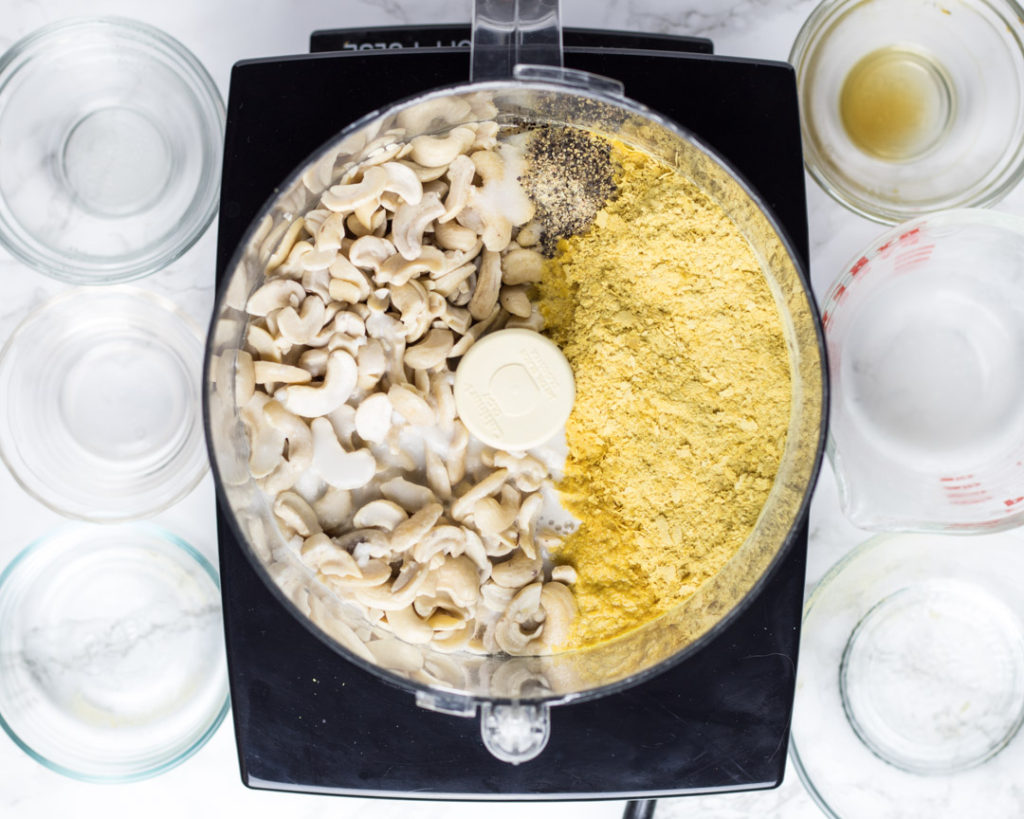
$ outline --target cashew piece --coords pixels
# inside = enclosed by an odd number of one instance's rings
[[[526,586],[518,591],[495,626],[494,638],[498,646],[507,653],[517,655],[525,653],[530,643],[540,635],[544,620],[544,615],[541,605],[542,584],[538,582]]]
[[[440,517],[443,511],[442,506],[435,501],[424,506],[408,518],[396,525],[391,534],[391,544],[393,549],[400,553],[408,549],[420,540],[433,527]]]
[[[471,514],[477,501],[498,491],[503,484],[508,475],[508,469],[498,469],[491,473],[469,489],[451,505],[450,515],[453,519],[462,521]]]
[[[285,307],[277,313],[276,318],[279,335],[292,344],[308,344],[324,325],[326,318],[326,305],[318,296],[310,295],[305,298],[301,304],[301,312],[291,305]]]
[[[410,514],[414,513],[427,506],[436,503],[436,498],[430,489],[399,476],[391,479],[380,484],[381,491],[385,498],[397,503]]]
[[[532,315],[533,306],[524,286],[504,286],[500,288],[499,302],[503,309],[512,315],[521,318],[528,318]]]
[[[446,211],[436,192],[424,193],[421,201],[417,204],[402,204],[395,213],[391,225],[391,232],[395,248],[406,260],[414,260],[421,255],[423,234],[429,224]]]
[[[434,630],[430,624],[418,616],[411,605],[405,608],[386,612],[386,621],[396,636],[412,644],[425,644],[430,642],[434,635]]]
[[[263,489],[272,495],[292,487],[300,475],[311,466],[313,453],[311,431],[300,418],[286,409],[277,400],[270,400],[264,405],[263,414],[269,424],[283,434],[288,443],[287,458],[280,458],[273,471],[264,478]]]
[[[272,312],[289,306],[296,307],[306,298],[306,291],[299,282],[285,278],[268,280],[250,296],[246,304],[246,311],[252,316],[265,316]]]
[[[515,589],[520,588],[534,581],[540,576],[542,569],[542,561],[536,558],[532,559],[521,553],[518,553],[508,560],[493,565],[491,576],[494,582],[501,586]]]
[[[376,473],[376,462],[372,454],[366,449],[348,452],[343,448],[330,421],[323,417],[318,417],[311,422],[313,454],[313,466],[325,481],[333,487],[346,490],[356,489],[367,485]]]
[[[418,204],[422,196],[423,190],[422,181],[413,169],[403,163],[391,161],[381,165],[380,168],[387,173],[387,181],[384,187],[384,192],[392,192],[398,195],[405,202],[412,205]]]
[[[403,285],[419,274],[426,272],[432,277],[440,274],[445,270],[446,262],[443,252],[439,248],[428,246],[423,246],[418,256],[411,260],[407,259],[402,254],[397,254],[389,258],[382,263],[374,278],[377,283],[382,285],[387,284]]]
[[[480,598],[480,589],[481,585],[476,566],[470,557],[464,555],[447,558],[437,571],[437,591],[446,593],[457,606],[468,608],[474,606]]]
[[[276,240],[277,234],[281,236],[276,248],[266,261],[265,272],[269,273],[284,262],[288,257],[294,245],[305,226],[304,220],[300,218],[290,223],[282,222],[264,241],[260,249],[261,257],[270,243]]]
[[[481,320],[489,316],[497,303],[501,282],[501,275],[500,256],[497,252],[484,249],[476,288],[468,305],[469,312],[475,320]]]
[[[412,147],[410,158],[422,166],[429,167],[447,166],[460,154],[465,152],[473,142],[476,136],[474,131],[470,128],[461,126],[453,129],[444,136],[438,137],[423,135],[413,138],[410,143]]]
[[[577,571],[570,564],[560,564],[552,568],[551,573],[552,581],[556,581],[567,585],[571,585],[577,581],[578,577]]]
[[[496,535],[508,529],[516,519],[519,513],[519,496],[515,489],[505,484],[501,491],[501,503],[491,497],[485,497],[478,500],[473,506],[473,520],[474,524],[481,535]]]
[[[358,207],[379,197],[388,181],[388,173],[377,166],[372,166],[365,170],[361,181],[357,183],[336,185],[328,189],[321,198],[322,205],[331,211],[343,213],[353,211]]]
[[[447,176],[450,183],[448,194],[444,202],[444,211],[438,218],[438,224],[450,222],[466,206],[476,169],[474,162],[471,158],[465,155],[460,155],[454,159],[448,167]]]
[[[359,529],[372,528],[379,528],[391,532],[403,521],[408,518],[404,509],[392,501],[388,500],[378,499],[363,506],[356,512],[353,518],[353,525]]]
[[[450,329],[431,329],[422,340],[406,349],[404,357],[405,364],[415,370],[426,370],[443,364],[454,345],[454,336]]]
[[[548,582],[543,585],[540,600],[540,605],[544,613],[544,621],[540,636],[541,645],[550,650],[555,650],[561,647],[568,638],[571,624],[577,613],[577,605],[573,594],[568,587],[559,582]]]
[[[360,402],[355,412],[355,431],[365,441],[373,443],[380,443],[385,439],[392,426],[391,416],[393,408],[387,394],[381,393],[374,393]]]
[[[448,250],[470,251],[478,240],[476,231],[461,225],[456,221],[439,221],[435,226],[434,238],[439,247]],[[448,193],[450,199],[452,194]]]
[[[311,504],[316,513],[322,529],[330,534],[336,534],[347,524],[352,512],[352,499],[349,491],[329,486],[323,495]]]
[[[247,430],[250,450],[249,461],[249,469],[254,478],[262,478],[270,474],[279,464],[286,439],[284,433],[271,424],[265,415],[265,406],[271,399],[262,392],[254,394],[252,400],[240,409],[240,416]]]
[[[237,406],[242,407],[246,405],[255,393],[255,367],[253,359],[250,353],[244,350],[235,350],[235,365],[234,384],[235,402]],[[230,351],[226,351],[224,356],[230,356]]]
[[[305,383],[311,381],[312,376],[306,369],[272,361],[255,361],[252,366],[254,382],[266,385],[278,383],[290,384]]]
[[[314,510],[301,496],[291,491],[286,491],[279,494],[273,503],[273,511],[278,520],[303,537],[307,537],[320,531],[318,519]]]
[[[502,282],[508,285],[515,285],[535,283],[541,280],[543,272],[544,257],[538,252],[527,248],[514,248],[506,253],[502,259]]]
[[[338,255],[329,268],[330,279],[328,285],[328,292],[331,298],[338,301],[356,304],[365,300],[370,294],[372,288],[368,276],[344,256]]]
[[[415,425],[427,426],[432,424],[434,420],[434,412],[427,402],[414,387],[404,384],[393,384],[388,391],[387,395],[394,409],[408,422]]]
[[[348,258],[352,265],[358,268],[371,270],[377,272],[382,264],[396,252],[394,244],[388,239],[371,235],[364,235],[354,240],[348,251]]]
[[[354,390],[357,379],[357,366],[352,356],[343,350],[336,350],[330,353],[323,383],[317,386],[294,385],[281,388],[275,396],[291,412],[304,417],[317,417],[325,415],[345,403]]]
[[[446,298],[450,298],[463,283],[476,273],[476,266],[471,262],[451,270],[441,276],[429,285],[433,291],[437,292]]]
[[[361,578],[362,574],[357,563],[350,553],[341,548],[326,534],[322,532],[317,532],[305,538],[300,550],[300,557],[305,564],[321,573],[341,577]]]
[[[416,104],[401,111],[396,118],[396,124],[411,133],[425,133],[438,127],[450,125],[464,121],[472,112],[471,104],[465,98],[453,96],[442,96]]]

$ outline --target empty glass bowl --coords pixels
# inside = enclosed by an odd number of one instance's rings
[[[204,346],[200,329],[167,300],[134,288],[121,286],[104,288],[76,288],[59,295],[23,320],[0,353],[0,456],[25,490],[58,513],[94,521],[124,520],[154,514],[182,498],[198,483],[208,466],[201,425],[199,388]]]
[[[63,774],[91,781],[131,781],[161,773],[186,759],[207,741],[228,711],[228,688],[220,610],[219,584],[215,570],[199,552],[168,532],[146,525],[95,526],[71,525],[28,546],[0,576],[0,724],[17,744],[38,761]]]
[[[17,258],[40,271],[65,281],[87,284],[130,280],[157,271],[185,252],[205,230],[217,207],[224,115],[223,100],[208,73],[183,45],[151,26],[126,19],[105,17],[69,20],[44,27],[13,45],[0,59],[0,242]]]
[[[923,217],[888,231],[852,260],[824,298],[822,319],[828,348],[832,390],[828,452],[838,479],[841,506],[849,519],[861,528],[887,530],[993,531],[1024,524],[1024,308],[1024,218],[982,210],[959,210]]]
[[[812,12],[795,41],[789,60],[796,67],[806,167],[827,192],[854,211],[878,221],[892,223],[943,209],[987,205],[1001,199],[1024,174],[1024,11],[1012,0],[951,0],[939,4],[913,0],[826,0]]]
[[[792,730],[791,756],[805,785],[827,815],[835,817],[960,816],[1019,817],[1024,809],[1019,783],[1024,757],[1024,742],[1019,731],[1024,715],[1024,601],[1018,582],[1024,570],[1024,540],[1018,532],[991,535],[956,537],[928,534],[880,535],[859,546],[828,573],[808,600],[804,616]]]

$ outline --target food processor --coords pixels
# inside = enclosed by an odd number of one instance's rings
[[[793,71],[786,65],[710,57],[707,40],[567,30],[564,68],[557,12],[545,2],[531,12],[529,26],[502,15],[512,4],[478,4],[471,59],[463,27],[441,27],[317,33],[310,56],[241,63],[233,71],[225,155],[218,258],[219,290],[207,351],[205,408],[208,438],[219,495],[221,562],[235,722],[244,780],[252,786],[339,793],[440,797],[605,798],[771,786],[781,780],[790,711],[806,541],[806,508],[822,454],[826,395],[823,347],[805,271],[806,228]],[[369,661],[350,635],[370,642],[393,639],[352,620],[289,561],[265,497],[247,472],[247,441],[235,410],[233,368],[245,328],[244,301],[264,278],[259,248],[314,200],[333,174],[402,119],[409,138],[417,113],[461,109],[469,117],[481,98],[496,108],[498,122],[556,123],[582,128],[638,146],[688,176],[724,208],[753,247],[776,298],[790,355],[793,411],[780,472],[754,531],[727,566],[683,605],[624,637],[581,651],[533,657],[422,654],[416,671]],[[701,138],[624,95],[622,83],[598,75],[629,78],[631,94],[686,120]],[[419,133],[445,131],[460,120],[420,116]],[[355,115],[401,95],[411,99],[365,116],[338,132]],[[748,184],[717,151],[731,157],[755,183]],[[678,96],[681,79],[702,93]],[[651,71],[664,71],[670,82],[653,84]],[[344,78],[377,77],[361,88]],[[472,64],[473,83],[455,86]]]

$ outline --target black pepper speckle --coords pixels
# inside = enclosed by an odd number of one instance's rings
[[[541,251],[552,256],[559,238],[575,235],[584,232],[615,191],[614,170],[611,158],[611,146],[608,141],[592,133],[566,126],[543,126],[532,133],[526,148],[527,167],[519,182],[536,207],[535,218],[541,227]]]

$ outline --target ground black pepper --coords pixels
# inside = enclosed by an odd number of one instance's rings
[[[532,132],[526,147],[527,169],[520,181],[527,194],[536,206],[535,220],[541,225],[541,250],[548,256],[552,255],[559,238],[575,235],[584,231],[616,190],[610,143],[597,135],[569,126],[544,126]]]

